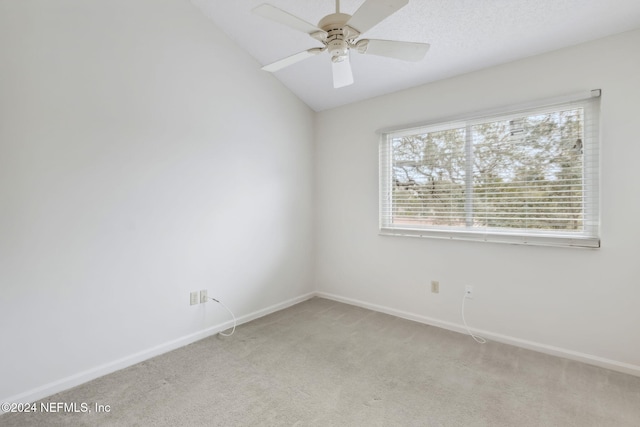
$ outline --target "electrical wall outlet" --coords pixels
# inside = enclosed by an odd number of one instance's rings
[[[196,291],[192,291],[190,294],[190,305],[195,305],[199,303],[199,293]]]
[[[208,302],[208,294],[207,290],[201,290],[200,293],[200,303],[204,303]]]
[[[439,293],[439,281],[432,280],[431,283],[431,292],[434,293]]]
[[[473,286],[471,285],[466,285],[465,288],[465,297],[471,299],[473,299]]]

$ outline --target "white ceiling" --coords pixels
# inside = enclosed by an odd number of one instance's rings
[[[355,81],[353,85],[338,89],[333,89],[330,59],[326,53],[305,60],[275,73],[279,80],[316,112],[415,86],[614,34],[640,27],[640,0],[411,0],[408,5],[366,33],[367,38],[423,42],[431,43],[431,48],[422,62],[407,62],[351,52],[351,60]],[[316,25],[323,16],[335,12],[335,0],[191,0],[218,26],[261,64],[265,65],[293,54],[321,44],[305,34],[251,13],[252,8],[267,2]],[[360,7],[364,0],[341,0],[341,12],[352,14]]]

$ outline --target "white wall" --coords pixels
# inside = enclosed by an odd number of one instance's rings
[[[455,329],[461,325],[460,308],[464,285],[475,285],[475,299],[467,304],[467,319],[473,327],[490,333],[490,337],[597,363],[640,375],[640,265],[638,255],[640,200],[636,178],[640,153],[637,125],[640,114],[640,31],[636,31],[480,71],[318,114],[316,120],[317,226],[317,290],[332,296]],[[602,89],[602,248],[597,250],[570,249],[378,236],[378,141],[375,129],[434,119],[598,88]],[[430,294],[430,280],[440,280],[440,294]]]
[[[242,317],[311,293],[312,231],[313,112],[225,36],[187,0],[0,0],[0,398],[23,397],[22,401],[40,397],[195,338],[197,333],[228,321],[228,314],[215,303],[190,307],[189,291],[207,289]]]

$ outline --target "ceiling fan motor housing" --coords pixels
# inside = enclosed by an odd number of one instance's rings
[[[327,32],[327,37],[325,42],[328,51],[331,56],[333,62],[341,62],[348,56],[350,32],[345,30],[346,24],[351,17],[351,15],[340,13],[335,13],[326,16],[319,22],[318,27]]]

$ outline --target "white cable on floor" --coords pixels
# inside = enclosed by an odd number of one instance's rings
[[[232,331],[228,334],[222,333],[224,332],[219,332],[220,335],[227,337],[232,335],[235,331],[237,322],[236,319],[235,315],[233,313],[225,304],[218,300],[210,297],[207,297],[210,299],[218,303],[224,307],[231,315],[233,319],[233,327]]]
[[[468,333],[476,342],[480,344],[484,344],[486,343],[486,339],[480,336],[477,336],[472,333],[467,324],[465,319],[464,308],[465,302],[467,295],[466,291],[463,296],[462,307],[461,312],[464,325]]]

